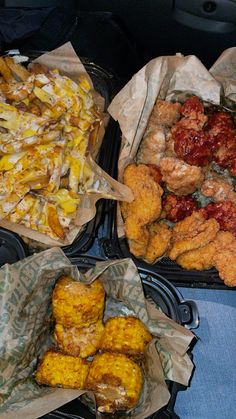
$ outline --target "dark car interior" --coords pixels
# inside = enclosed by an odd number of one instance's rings
[[[93,61],[125,78],[129,77],[151,59],[161,55],[171,55],[179,52],[184,55],[195,54],[208,69],[226,48],[234,47],[236,36],[236,7],[234,0],[216,0],[212,1],[200,0],[130,0],[118,0],[114,1],[106,0],[70,0],[65,2],[61,0],[37,0],[6,0],[1,2],[0,33],[6,48],[20,46],[25,48],[47,50],[52,49],[70,39],[80,56],[86,56]],[[27,18],[26,13],[30,14],[31,28],[28,32],[22,28],[23,20]],[[12,19],[12,25],[5,27],[6,15]]]

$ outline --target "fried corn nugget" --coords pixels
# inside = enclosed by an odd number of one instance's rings
[[[95,396],[98,407],[98,411],[103,412],[111,413],[117,410],[127,410],[133,408],[137,405],[140,395],[143,381],[141,368],[133,361],[125,355],[121,354],[104,353],[95,355],[90,367],[86,382],[86,388],[95,392]]]
[[[93,324],[88,327],[79,329],[74,327],[72,328],[66,328],[60,324],[55,324],[54,336],[57,342],[58,346],[63,353],[74,356],[79,356],[83,358],[86,358],[94,354],[99,348],[100,342],[104,331],[104,327],[102,322],[100,319],[98,322]]]
[[[61,324],[65,327],[75,327],[80,328],[87,327],[101,319],[103,314],[104,306],[105,292],[102,284],[98,279],[87,285],[77,281],[75,281],[71,278],[63,275],[57,282],[53,292],[52,303],[53,311],[53,315],[57,323]]]
[[[88,373],[89,367],[89,362],[81,358],[66,355],[50,350],[44,354],[44,355],[37,369],[35,377],[37,383],[55,387],[59,386],[64,388],[83,389],[85,386],[85,381]]]
[[[171,248],[169,254],[170,259],[175,260],[182,254],[188,251],[203,247],[214,239],[216,235],[219,230],[219,224],[215,219],[211,218],[206,221],[202,215],[198,212],[193,212],[192,215],[179,222],[174,226],[172,239],[173,243]]]
[[[144,353],[146,346],[152,339],[152,335],[148,331],[144,325],[138,318],[132,317],[114,317],[107,320],[105,324],[105,329],[101,344],[102,351],[122,353],[136,358],[140,358]]]
[[[162,222],[157,222],[159,223],[153,223],[149,228],[149,240],[146,253],[145,255],[145,259],[149,263],[154,263],[157,259],[165,254],[169,248],[172,235],[172,231],[171,230],[166,223]]]

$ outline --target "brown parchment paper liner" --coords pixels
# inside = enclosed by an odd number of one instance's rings
[[[81,200],[79,204],[75,222],[69,229],[64,240],[59,240],[53,239],[46,235],[34,230],[28,228],[22,225],[5,220],[0,220],[0,226],[6,228],[30,239],[35,240],[48,246],[64,246],[72,243],[82,229],[82,227],[94,217],[96,213],[96,203],[99,199],[104,198],[126,201],[131,201],[133,197],[130,189],[114,180],[93,161],[99,150],[104,134],[106,125],[108,121],[108,114],[103,112],[103,120],[98,135],[98,140],[95,148],[90,150],[90,154],[87,159],[93,170],[94,176],[93,186],[91,190],[81,195]],[[69,77],[77,82],[81,74],[85,74],[89,81],[94,94],[94,101],[100,110],[104,112],[104,99],[98,93],[93,90],[92,82],[85,68],[76,54],[70,42],[50,52],[46,53],[39,57],[34,61],[46,66],[49,70],[57,68],[61,74]]]
[[[146,302],[143,292],[142,285],[137,269],[131,259],[126,259],[115,261],[100,262],[83,276],[70,262],[59,248],[53,248],[25,259],[13,265],[6,265],[0,269],[0,287],[1,291],[0,310],[1,325],[0,330],[1,335],[0,358],[0,417],[10,419],[21,418],[34,419],[60,406],[84,393],[83,391],[60,389],[54,389],[37,385],[34,381],[33,376],[38,359],[52,343],[51,301],[53,288],[57,279],[63,274],[70,275],[76,280],[88,283],[99,277],[103,282],[106,293],[106,303],[104,319],[117,315],[134,315],[140,318],[155,336],[148,348],[145,359],[145,380],[139,404],[132,412],[131,418],[142,419],[167,404],[170,396],[165,382],[165,378],[187,385],[192,371],[193,366],[186,352],[194,336],[190,331],[177,324],[162,313],[152,304]],[[155,345],[159,348],[157,352]]]
[[[157,99],[176,100],[180,99],[188,93],[196,95],[207,101],[217,104],[220,104],[222,94],[227,98],[236,101],[236,48],[230,48],[223,52],[212,68],[208,71],[197,57],[192,55],[186,57],[180,54],[173,56],[162,56],[152,60],[137,73],[132,78],[116,96],[108,108],[109,112],[114,119],[119,122],[122,133],[122,141],[118,164],[118,180],[122,182],[124,169],[128,165],[134,162],[140,144],[144,133],[153,107]],[[124,235],[123,223],[119,207],[118,210],[118,236]]]

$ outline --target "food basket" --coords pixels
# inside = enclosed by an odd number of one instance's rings
[[[193,329],[198,327],[199,323],[198,311],[195,302],[190,300],[185,301],[180,293],[172,284],[159,274],[152,273],[150,270],[140,268],[139,272],[142,282],[146,298],[155,302],[156,305],[169,317],[186,328]],[[75,399],[60,408],[41,417],[43,419],[51,419],[55,418],[66,419],[92,419],[96,417],[79,399]],[[185,387],[175,382],[168,382],[168,386],[171,396],[168,405],[163,408],[159,411],[152,415],[150,419],[177,419],[179,418],[174,409],[175,402],[178,392],[185,389]],[[93,257],[75,257],[70,259],[72,263],[78,267],[80,271],[86,271],[92,267],[100,259]],[[106,415],[101,415],[101,418],[106,417]]]
[[[104,100],[105,106],[104,110],[106,111],[109,104],[119,88],[119,81],[112,75],[105,70],[91,62],[86,58],[82,58],[81,60],[93,83],[94,88]],[[24,243],[18,235],[8,230],[2,228],[0,231],[1,249],[0,262],[0,266],[7,262],[12,263],[21,259],[36,250],[37,252],[37,242],[34,250],[34,242],[31,247],[27,243]],[[96,235],[97,228],[101,220],[104,205],[103,200],[99,200],[96,205],[96,214],[94,218],[83,226],[81,231],[73,242],[72,244],[63,247],[65,254],[69,257],[82,252],[86,252],[91,246]],[[96,160],[99,166],[105,171],[110,173],[110,157],[112,144],[117,141],[117,135],[116,135],[118,124],[110,117],[106,128],[104,137]],[[44,51],[23,51],[20,53],[32,60],[46,52]],[[9,254],[5,239],[6,233],[9,239],[12,238],[11,245],[14,249],[13,253]],[[13,56],[20,54],[18,50],[13,50],[7,53],[8,55]],[[21,251],[19,251],[19,242],[21,247]]]

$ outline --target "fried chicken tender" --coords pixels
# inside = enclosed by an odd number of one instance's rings
[[[105,292],[102,283],[98,279],[89,284],[85,284],[74,280],[67,276],[62,276],[56,283],[53,293],[52,301],[53,315],[56,322],[68,328],[73,327],[82,328],[87,327],[101,319],[103,315],[104,306]]]
[[[152,175],[152,169],[145,165],[142,164],[138,165],[132,164],[127,166],[124,173],[124,184],[130,187],[134,195],[134,200],[130,203],[121,203],[121,209],[125,222],[125,226],[126,236],[129,241],[130,250],[136,257],[140,257],[145,254],[149,235],[146,226],[157,219],[161,212],[161,198],[163,191],[160,185],[155,180]]]
[[[192,215],[177,223],[173,228],[172,245],[169,255],[170,259],[175,260],[182,254],[188,251],[203,247],[214,239],[216,235],[219,230],[219,225],[215,219],[211,218],[206,221],[204,217],[201,213],[197,212],[193,212]]]
[[[215,175],[210,178],[205,180],[202,185],[201,188],[201,192],[204,196],[209,197],[211,197],[214,202],[230,201],[236,204],[236,193],[234,192],[234,188],[231,182],[226,179],[225,179],[220,176]]]
[[[166,147],[166,137],[168,132],[168,128],[178,120],[179,116],[179,110],[181,105],[178,103],[173,103],[161,100],[157,100],[154,106],[150,117],[147,126],[137,157],[137,162],[147,164],[155,164],[159,165],[161,159],[164,155]]]
[[[223,280],[226,285],[231,286],[236,286],[236,239],[232,233],[219,230],[214,239],[204,246],[196,249],[185,252],[178,257],[176,261],[182,268],[190,270],[202,270],[209,269],[214,267],[218,270],[220,278]]]
[[[161,221],[162,222],[157,222],[152,224],[149,228],[149,240],[145,256],[145,260],[149,263],[154,263],[157,259],[165,254],[169,248],[172,235],[172,231],[171,230],[165,222]]]
[[[54,336],[57,342],[59,348],[63,353],[74,356],[79,356],[82,358],[86,358],[94,354],[99,348],[100,342],[104,331],[104,327],[102,322],[100,319],[98,322],[91,325],[87,327],[78,329],[74,327],[70,328],[67,328],[60,324],[55,324]]]
[[[140,358],[143,356],[146,346],[152,339],[152,335],[148,331],[142,322],[137,318],[129,316],[130,317],[116,317],[110,318],[106,321],[105,325],[105,329],[100,348],[102,351],[109,352],[122,353],[129,356],[136,358]]]
[[[123,354],[103,353],[95,355],[90,367],[86,382],[86,388],[95,392],[96,403],[100,412],[112,413],[118,410],[127,410],[135,407],[138,403],[141,392],[143,380],[141,368],[132,360]]]
[[[81,389],[85,388],[85,381],[88,373],[89,367],[89,362],[81,358],[77,357],[70,356],[59,353],[55,351],[49,350],[44,355],[37,369],[35,377],[37,384],[43,384],[48,385],[52,387],[58,387],[77,389]]]
[[[193,166],[186,163],[176,158],[172,157],[163,157],[160,162],[160,168],[164,182],[166,182],[166,185],[169,191],[173,192],[177,195],[187,195],[192,193],[201,186],[204,179],[204,176],[201,168],[197,166]]]
[[[179,256],[178,257],[176,261],[182,268],[189,270],[206,270],[212,268],[214,265],[213,258],[215,254],[216,248],[215,243],[216,242],[212,241],[211,242],[202,247],[197,248],[183,253]]]
[[[216,249],[215,253],[213,257],[214,267],[218,270],[220,278],[223,280],[226,285],[231,287],[236,285],[236,238],[231,232],[227,231],[219,231],[215,240],[215,245]]]

